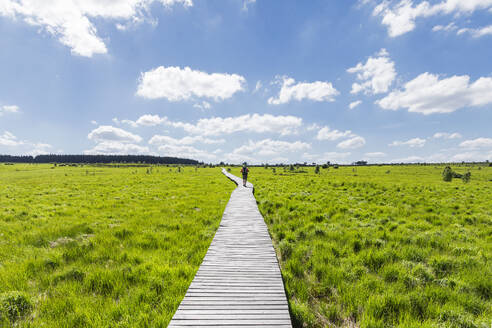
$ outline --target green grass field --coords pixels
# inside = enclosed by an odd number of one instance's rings
[[[471,181],[465,185],[459,178],[447,183],[441,179],[442,166],[386,166],[382,167],[346,167],[323,169],[316,175],[313,168],[301,168],[304,173],[275,168],[252,168],[250,177],[255,186],[255,194],[270,231],[279,257],[288,295],[294,326],[302,327],[490,327],[492,315],[492,167],[471,167]],[[118,167],[30,165],[0,165],[0,327],[166,327],[184,295],[210,244],[234,185],[218,169],[185,167],[180,173],[176,167]],[[470,168],[453,166],[454,171],[464,173]],[[239,168],[232,168],[232,173],[239,175]]]
[[[202,260],[217,228],[224,209],[234,185],[220,173],[219,168],[211,169],[186,167],[177,173],[177,168],[159,167],[129,167],[117,168],[86,166],[82,167],[53,167],[49,165],[0,165],[0,327],[149,327],[166,327],[184,295]]]
[[[385,166],[381,167],[346,167],[322,169],[318,176],[312,168],[300,168],[306,173],[295,173],[278,168],[274,174],[272,168],[253,168],[250,175],[255,187],[255,195],[270,230],[280,261],[294,324],[299,327],[490,327],[492,323],[492,167],[452,167],[456,172],[464,173],[470,168],[472,180],[466,184],[460,179],[444,182],[441,175],[444,166]]]

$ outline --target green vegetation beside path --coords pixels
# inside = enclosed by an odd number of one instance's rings
[[[225,206],[235,186],[220,173],[220,169],[186,167],[182,168],[161,166],[137,167],[62,166],[17,164],[0,166],[0,327],[142,327],[166,327],[199,267],[218,226]]]
[[[462,328],[489,327],[492,323],[492,168],[483,166],[452,166],[453,171],[462,174],[470,171],[469,182],[465,184],[460,178],[445,183],[442,174],[444,166],[414,166],[348,167],[321,169],[317,175],[314,168],[251,168],[250,177],[260,209],[269,227],[279,258],[289,300],[294,326],[301,327],[456,327]]]

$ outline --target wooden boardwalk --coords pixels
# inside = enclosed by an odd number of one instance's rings
[[[205,257],[184,298],[168,327],[258,327],[291,328],[291,322],[281,274],[274,249],[264,220],[258,209],[253,193],[253,187],[249,182],[246,188],[241,185],[243,180],[223,170],[226,176],[237,183],[238,187],[233,192],[225,210],[219,227]]]

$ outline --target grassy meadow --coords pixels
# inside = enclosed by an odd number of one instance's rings
[[[214,235],[231,192],[236,187],[216,169],[187,167],[180,169],[161,166],[147,167],[64,166],[19,164],[13,165],[0,165],[0,327],[166,327],[184,295],[200,264]]]
[[[444,182],[441,175],[444,166],[374,166],[320,169],[320,174],[314,174],[314,168],[301,168],[295,172],[278,168],[252,168],[250,177],[255,186],[255,195],[269,228],[279,258],[289,300],[294,326],[301,327],[455,327],[460,328],[491,327],[492,321],[492,167],[452,167],[458,173],[471,172],[471,182],[465,183],[460,179]]]

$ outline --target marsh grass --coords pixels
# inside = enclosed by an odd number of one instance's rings
[[[234,185],[222,176],[219,169],[186,167],[176,168],[158,167],[118,167],[30,165],[0,165],[0,327],[138,327],[166,327],[184,295],[210,244]]]
[[[298,174],[290,170],[278,175],[269,170],[252,168],[250,178],[255,187],[255,195],[269,228],[280,262],[295,327],[453,327],[461,328],[490,327],[492,315],[492,196],[492,168],[472,166],[465,167],[453,166],[453,171],[461,173],[472,172],[469,184],[457,179],[447,182],[443,181],[443,166],[426,166],[358,167],[356,176],[351,167],[343,167],[315,172],[315,168],[303,169],[308,173]]]

